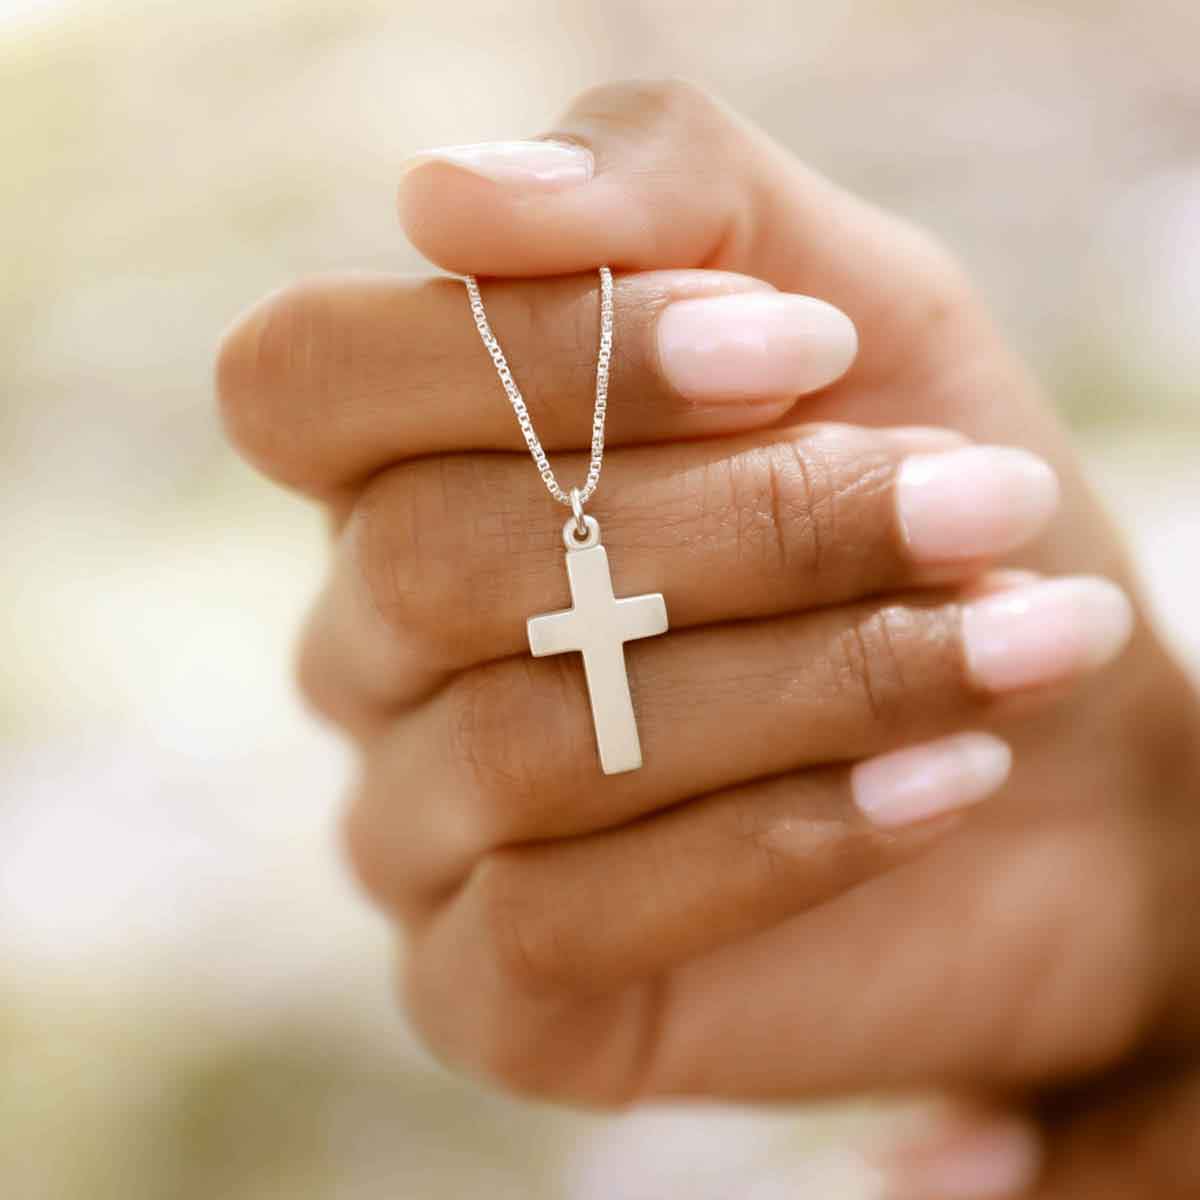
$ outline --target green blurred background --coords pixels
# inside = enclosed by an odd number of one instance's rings
[[[300,710],[289,685],[288,645],[321,569],[317,515],[256,480],[222,445],[209,392],[213,342],[232,313],[295,273],[337,266],[420,269],[394,227],[392,197],[400,160],[422,145],[536,133],[582,86],[626,76],[684,75],[713,88],[825,171],[940,230],[971,264],[1013,335],[1056,391],[1145,568],[1159,615],[1192,662],[1200,661],[1200,335],[1200,5],[1179,3],[959,3],[953,0],[787,2],[410,2],[0,0],[0,454],[0,1195],[18,1200],[359,1200],[466,1197],[644,1200],[870,1196],[870,1183],[833,1152],[847,1122],[876,1119],[871,1109],[772,1115],[660,1110],[608,1121],[515,1104],[445,1076],[412,1045],[391,1005],[388,933],[354,893],[335,853],[332,828],[349,760]]]

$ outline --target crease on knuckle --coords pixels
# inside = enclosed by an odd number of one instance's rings
[[[391,635],[419,651],[419,659],[435,669],[458,669],[470,658],[469,637],[479,624],[475,615],[480,607],[491,612],[503,607],[503,589],[512,587],[508,573],[488,564],[510,562],[512,533],[509,515],[512,505],[474,461],[462,456],[444,456],[394,468],[366,488],[345,534],[351,539],[350,552],[372,613]],[[501,519],[488,528],[466,524],[461,520],[462,497],[478,493],[493,495]],[[467,538],[482,551],[471,555]]]
[[[633,134],[643,134],[648,126],[666,123],[674,127],[680,122],[691,122],[703,117],[709,119],[720,109],[715,100],[701,87],[681,77],[667,77],[653,80],[630,80],[601,85],[583,92],[573,104],[573,112],[622,128]]]
[[[888,606],[873,610],[853,621],[842,631],[838,639],[839,674],[847,690],[858,695],[875,724],[887,727],[897,724],[904,713],[908,687],[904,663],[904,645],[911,638],[912,616],[903,606]]]
[[[795,882],[798,874],[795,854],[787,854],[780,848],[779,837],[780,816],[774,806],[757,803],[758,798],[751,792],[733,797],[728,804],[728,834],[738,851],[750,853],[755,861],[754,877],[762,879],[765,890],[772,894],[784,891]]]
[[[425,524],[418,484],[406,467],[388,472],[365,490],[345,531],[348,555],[356,568],[371,612],[387,630],[396,636],[419,630],[422,636],[437,637],[444,626],[444,612],[439,620],[428,620],[430,609],[436,605],[429,597],[436,589],[436,573],[431,570],[426,539],[421,535]]]
[[[840,499],[829,464],[816,444],[802,444],[790,439],[756,450],[751,459],[752,495],[741,504],[749,520],[743,519],[739,541],[751,547],[773,573],[790,576],[798,572],[820,572],[830,543],[836,534]]]
[[[520,658],[491,663],[463,674],[452,685],[452,715],[450,721],[450,756],[462,766],[479,812],[475,816],[486,844],[497,846],[529,836],[527,830],[553,802],[557,793],[554,780],[547,777],[557,763],[570,762],[576,749],[579,706],[578,681],[568,676],[569,664],[556,660]],[[531,728],[540,732],[530,737]]]
[[[570,974],[570,958],[564,929],[555,918],[556,908],[530,887],[528,855],[534,852],[517,849],[492,851],[476,865],[468,884],[470,898],[489,956],[501,985],[524,995],[536,995],[561,989]]]

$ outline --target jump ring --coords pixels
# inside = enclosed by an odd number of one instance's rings
[[[585,521],[585,515],[580,490],[576,487],[571,487],[569,494],[569,501],[575,524],[575,536],[579,539],[586,539],[588,532],[588,527]]]
[[[582,537],[577,530],[573,518],[569,518],[563,525],[562,534],[563,541],[568,551],[589,549],[600,544],[600,531],[598,521],[589,515],[583,515],[584,529]]]

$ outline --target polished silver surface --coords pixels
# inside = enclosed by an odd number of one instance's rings
[[[642,764],[640,741],[629,687],[623,643],[667,632],[668,621],[664,597],[657,593],[624,598],[614,598],[606,550],[599,542],[599,527],[591,516],[584,518],[589,530],[586,543],[574,542],[574,516],[565,523],[562,535],[567,546],[566,563],[572,599],[572,608],[531,617],[526,625],[531,653],[537,657],[573,652],[582,653],[601,766],[605,775],[637,770]]]

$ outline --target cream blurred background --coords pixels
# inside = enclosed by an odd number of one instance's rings
[[[0,1195],[18,1200],[438,1200],[443,1197],[698,1200],[869,1196],[869,1183],[833,1154],[844,1126],[864,1111],[787,1114],[652,1112],[610,1121],[515,1104],[443,1075],[412,1046],[391,1006],[388,933],[353,892],[332,845],[336,807],[350,764],[335,742],[305,719],[290,689],[288,645],[322,566],[316,514],[255,479],[221,443],[209,389],[213,343],[232,313],[295,273],[332,267],[419,268],[392,221],[398,163],[421,145],[536,133],[580,87],[621,76],[681,74],[710,86],[826,171],[940,230],[968,260],[1014,335],[1058,394],[1144,564],[1160,615],[1193,661],[1200,661],[1200,71],[1200,7],[1193,2],[961,3],[949,0],[523,2],[207,0],[203,3],[0,0],[0,345],[0,1136]]]

